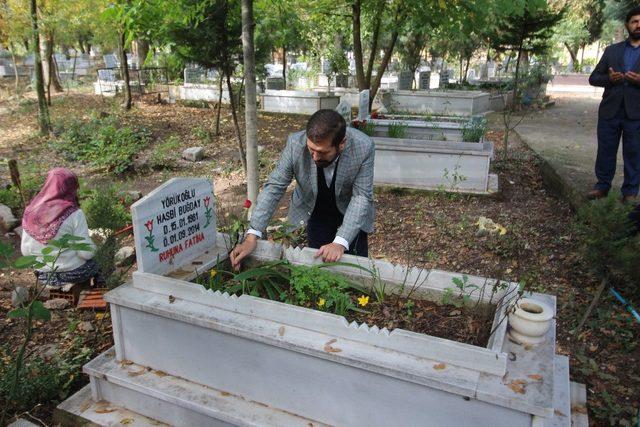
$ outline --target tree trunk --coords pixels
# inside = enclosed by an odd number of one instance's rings
[[[577,54],[577,49],[571,47],[568,43],[564,43],[564,44],[570,55],[572,63],[574,64],[574,68],[578,63]]]
[[[254,207],[257,200],[259,186],[259,176],[257,140],[257,102],[255,69],[254,36],[253,0],[242,0],[242,31],[243,53],[245,76],[245,135],[247,174],[247,197],[252,203]]]
[[[365,80],[363,61],[363,56],[361,36],[361,0],[355,0],[352,9],[353,13],[352,18],[354,52],[354,56],[356,69],[356,78],[358,87],[361,92],[368,87]]]
[[[49,134],[50,129],[50,120],[48,108],[46,101],[44,87],[42,63],[42,59],[40,53],[40,41],[38,25],[37,8],[37,0],[31,0],[30,3],[31,25],[33,34],[34,58],[35,83],[38,101],[38,121],[40,132],[43,135]]]
[[[466,83],[468,81],[467,78],[468,73],[470,64],[470,57],[469,57],[467,58],[466,59],[466,64],[464,70],[464,77],[463,82],[465,82]]]
[[[53,53],[54,43],[53,34],[48,32],[44,40],[45,48],[45,53],[46,55],[45,60],[47,64],[47,76],[48,74],[47,83],[48,87],[52,86],[56,92],[63,92],[63,88],[59,78],[58,68]]]
[[[132,105],[132,97],[131,92],[129,71],[125,47],[125,34],[123,30],[118,36],[118,50],[120,58],[122,77],[124,81],[124,94],[125,98],[122,106],[126,110],[130,110]]]
[[[460,83],[464,82],[466,78],[463,73],[463,66],[464,60],[461,56],[460,58],[459,64],[460,78]]]
[[[286,59],[286,48],[284,47],[282,47],[282,64],[283,68],[282,73],[284,89],[286,90],[287,88],[286,69],[286,64],[287,66]]]
[[[142,68],[148,55],[149,51],[149,41],[144,39],[138,39],[133,42],[132,46],[132,50],[137,58],[137,68]]]
[[[377,46],[379,38],[381,24],[382,20],[382,16],[384,9],[385,2],[381,2],[379,9],[376,15],[376,19],[373,33],[372,38],[370,55],[369,57],[365,79],[366,87],[370,87],[372,75],[375,59],[377,55]]]
[[[376,78],[374,82],[371,87],[369,105],[370,109],[372,104],[376,96],[380,86],[383,74],[386,70],[398,38],[399,33],[397,29],[393,31],[391,36],[391,40],[389,45],[385,51],[381,64],[378,68]]]
[[[220,122],[221,108],[223,92],[223,73],[219,72],[220,75],[218,83],[218,88],[219,94],[218,99],[216,116],[215,133],[216,136],[219,136],[219,128]]]
[[[226,81],[229,94],[230,103],[232,115],[233,120],[237,138],[238,142],[238,149],[240,156],[241,161],[245,174],[247,171],[247,165],[243,145],[241,133],[239,126],[236,109],[234,96],[230,77],[231,71],[226,73]]]
[[[15,79],[15,88],[16,96],[20,98],[20,78],[16,61],[15,51],[14,46],[12,41],[9,45],[12,60]]]

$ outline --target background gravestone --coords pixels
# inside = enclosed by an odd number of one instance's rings
[[[266,89],[269,90],[283,90],[285,89],[284,84],[284,79],[281,77],[267,77],[266,80]]]
[[[163,275],[179,269],[215,246],[217,231],[215,202],[212,182],[203,178],[173,178],[154,190],[145,197],[133,204],[131,208],[138,271]]]
[[[369,108],[370,92],[369,88],[364,90],[359,93],[359,103],[358,116],[358,120],[363,120],[368,118],[370,113]]]
[[[351,110],[351,106],[348,102],[344,101],[341,101],[335,109],[345,120],[347,124],[348,127],[349,125],[350,127],[352,118],[351,117],[352,112]]]
[[[443,89],[447,87],[449,83],[449,81],[450,75],[448,70],[442,70],[440,73],[439,88]]]
[[[205,70],[199,67],[186,67],[184,70],[184,83],[190,83],[195,84],[204,82]]]
[[[411,90],[413,85],[414,74],[410,71],[401,71],[399,75],[398,82],[398,89],[401,90]]]
[[[419,73],[419,89],[424,90],[429,90],[430,88],[430,84],[431,72],[429,71],[424,71]]]
[[[335,86],[344,88],[348,87],[349,76],[344,74],[340,74],[335,76]]]

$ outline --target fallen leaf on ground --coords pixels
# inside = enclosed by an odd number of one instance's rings
[[[525,386],[515,380],[516,381],[513,381],[509,384],[506,386],[516,393],[523,394],[525,394]]]
[[[220,390],[220,394],[221,396],[225,396],[225,397],[230,395],[230,393],[229,392],[221,391]]]
[[[278,330],[278,333],[281,337],[284,336],[285,331],[285,327],[284,326],[280,326]]]
[[[582,414],[587,414],[587,410],[585,406],[583,405],[574,405],[571,407],[571,411],[574,412]]]
[[[96,409],[95,412],[101,414],[111,413],[117,411],[117,409],[107,408],[103,409]]]
[[[132,361],[125,359],[123,359],[120,363],[121,366],[123,367],[127,365],[132,365],[133,363]]]
[[[561,411],[557,409],[554,410],[555,415],[561,416],[565,417],[566,415]]]
[[[331,340],[324,344],[324,351],[330,353],[335,353],[343,351],[341,349],[332,347],[332,344],[338,341],[336,340],[338,339],[331,339]]]
[[[540,381],[542,380],[542,376],[538,374],[531,374],[527,377],[535,381]]]
[[[120,423],[124,425],[126,425],[130,424],[134,422],[134,419],[130,418],[125,418],[121,420],[120,419]]]
[[[144,374],[147,370],[147,369],[143,367],[138,371],[131,371],[127,373],[129,377],[130,376],[132,377],[134,376],[138,376]]]
[[[433,368],[437,370],[442,370],[446,368],[446,364],[444,363],[434,364]]]
[[[164,377],[168,375],[166,372],[160,370],[156,370],[155,372],[154,370],[155,375],[160,377]]]
[[[169,301],[169,303],[174,303],[175,301],[175,297],[173,295],[169,295],[168,299]]]

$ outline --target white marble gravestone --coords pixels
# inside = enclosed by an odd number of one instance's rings
[[[178,269],[216,245],[216,226],[215,203],[212,183],[205,178],[173,178],[131,206],[138,271],[159,274],[164,274]]]
[[[369,109],[370,91],[369,89],[364,89],[366,90],[361,91],[359,97],[359,101],[358,120],[363,120],[369,117],[370,113]]]
[[[348,127],[350,124],[352,119],[351,116],[352,112],[351,111],[351,106],[348,102],[344,101],[341,101],[335,109],[335,111],[339,113],[345,120]]]

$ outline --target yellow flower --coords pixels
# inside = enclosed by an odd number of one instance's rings
[[[358,300],[358,304],[363,307],[367,305],[369,301],[369,296],[365,296],[363,295],[356,300]]]
[[[216,270],[211,270],[210,275],[211,278],[214,278],[216,276],[217,272]]]
[[[319,306],[317,307],[323,307],[325,305],[326,301],[324,298],[320,298],[317,305]]]

